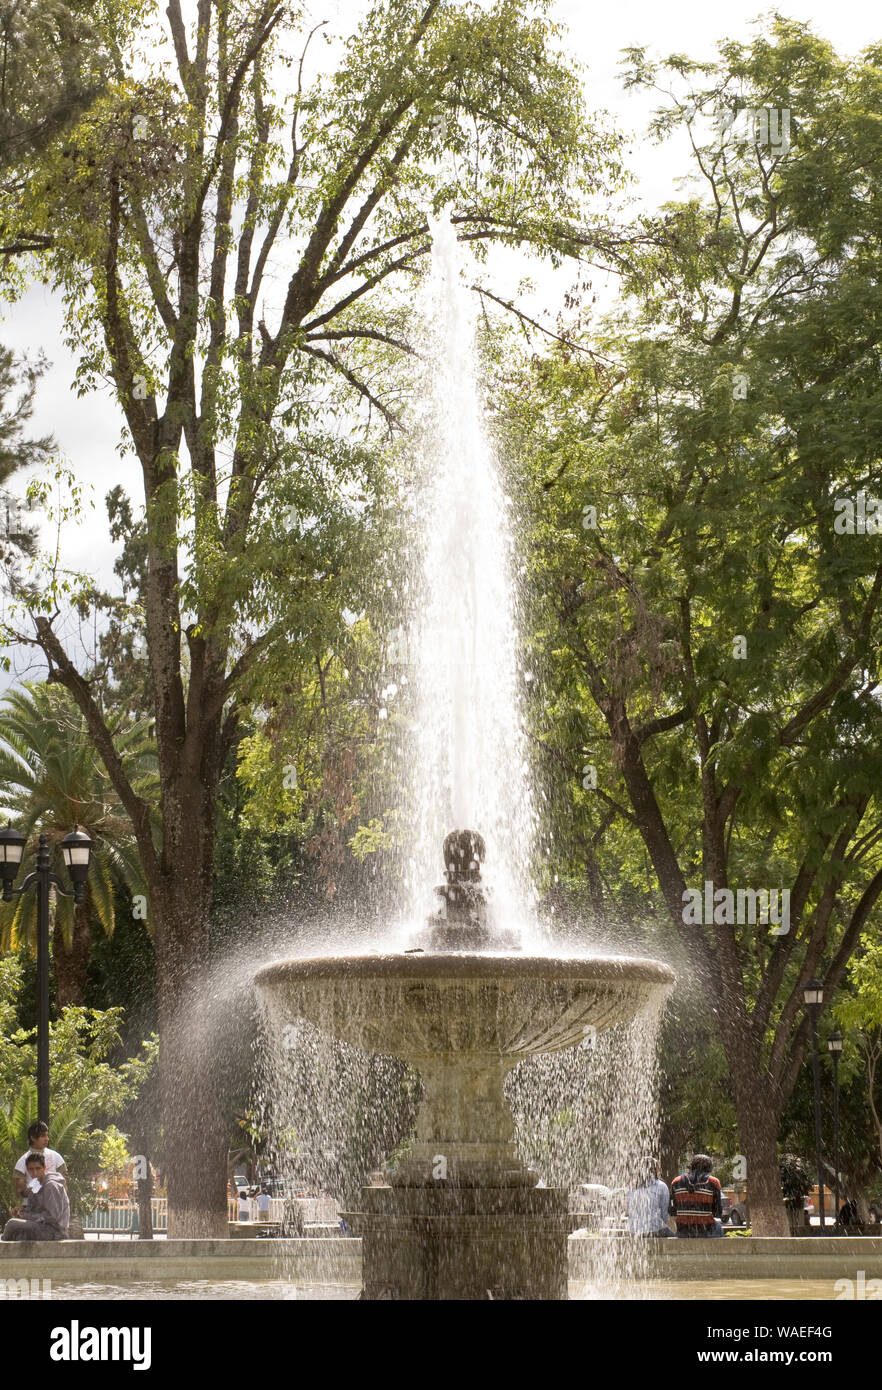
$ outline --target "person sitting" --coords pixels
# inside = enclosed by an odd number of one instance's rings
[[[16,1188],[16,1196],[20,1198],[24,1196],[27,1181],[26,1160],[29,1153],[42,1152],[47,1173],[58,1172],[66,1182],[67,1171],[65,1162],[61,1154],[49,1147],[49,1126],[45,1121],[39,1120],[30,1125],[27,1134],[29,1148],[17,1161],[14,1169]]]
[[[15,1209],[7,1223],[2,1236],[2,1241],[55,1241],[67,1239],[70,1219],[70,1204],[64,1180],[58,1172],[47,1172],[45,1159],[42,1151],[33,1151],[26,1156],[27,1194],[22,1209]]]
[[[718,1179],[712,1175],[712,1159],[706,1154],[695,1154],[687,1170],[676,1177],[671,1185],[671,1214],[675,1215],[678,1238],[696,1238],[722,1236],[722,1191]]]
[[[838,1218],[840,1224],[846,1231],[849,1227],[858,1226],[860,1218],[857,1204],[854,1198],[847,1197],[840,1210]]]
[[[668,1222],[670,1195],[668,1187],[658,1176],[658,1169],[653,1159],[642,1160],[635,1178],[635,1184],[627,1197],[628,1229],[633,1236],[664,1238],[672,1235]]]

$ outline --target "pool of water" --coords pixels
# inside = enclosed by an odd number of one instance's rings
[[[282,1281],[192,1281],[158,1280],[115,1284],[68,1284],[52,1282],[52,1301],[67,1300],[189,1300],[352,1301],[358,1298],[359,1286],[346,1284],[298,1284]],[[612,1290],[586,1282],[574,1282],[570,1287],[570,1299],[579,1301],[612,1299],[675,1301],[761,1300],[774,1301],[811,1300],[834,1300],[834,1280],[795,1281],[768,1279],[761,1280],[680,1281],[625,1285]]]
[[[834,1301],[834,1279],[801,1280],[760,1279],[756,1280],[720,1280],[716,1281],[686,1280],[665,1282],[654,1281],[641,1285],[624,1285],[612,1293],[589,1283],[575,1282],[570,1284],[570,1298],[575,1300],[616,1298],[661,1301],[749,1301],[753,1300],[774,1301],[791,1301],[795,1300]]]
[[[52,1281],[51,1300],[162,1300],[166,1301],[203,1300],[227,1300],[234,1301],[253,1300],[290,1301],[299,1300],[356,1300],[361,1287],[353,1285],[298,1284],[282,1281],[178,1281],[172,1280],[138,1281],[122,1284],[65,1284]]]

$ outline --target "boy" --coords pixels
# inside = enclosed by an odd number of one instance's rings
[[[70,1205],[64,1180],[58,1172],[47,1172],[43,1151],[34,1151],[27,1154],[25,1159],[28,1191],[23,1210],[15,1208],[3,1232],[2,1241],[55,1241],[67,1239],[70,1217]]]

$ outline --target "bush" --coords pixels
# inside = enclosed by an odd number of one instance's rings
[[[110,1123],[134,1098],[155,1064],[159,1043],[153,1035],[143,1042],[137,1055],[114,1067],[106,1059],[119,1044],[123,1011],[117,1008],[101,1011],[69,1006],[50,1027],[50,1070],[52,1113],[47,1117],[37,1115],[35,1030],[18,1027],[17,1009],[22,983],[21,965],[14,958],[0,959],[0,1216],[14,1203],[13,1165],[27,1149],[27,1127],[39,1117],[50,1120],[50,1146],[63,1154],[67,1167],[72,1209],[76,1210],[90,1192],[89,1177],[99,1167],[102,1150],[112,1141],[124,1140]]]

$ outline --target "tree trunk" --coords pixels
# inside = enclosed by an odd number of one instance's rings
[[[65,943],[60,925],[57,921],[53,933],[53,962],[56,991],[56,1005],[59,1010],[68,1005],[81,1006],[84,1002],[87,979],[90,936],[88,906],[85,902],[74,908],[74,922],[71,945],[69,950]]]
[[[140,1156],[146,1160],[146,1175],[136,1181],[136,1191],[138,1214],[138,1240],[154,1240],[152,1216],[153,1179],[149,1159],[145,1154]]]
[[[596,700],[606,719],[616,749],[640,833],[650,855],[674,924],[688,950],[708,1005],[716,1015],[717,1029],[726,1053],[742,1145],[747,1163],[747,1190],[753,1234],[775,1236],[788,1234],[787,1216],[782,1197],[777,1152],[777,1124],[781,1099],[766,1068],[762,1066],[750,1028],[734,926],[714,923],[714,950],[709,950],[703,927],[685,927],[682,910],[685,880],[644,765],[640,745],[630,725],[622,696]],[[719,889],[727,884],[725,819],[721,814],[712,765],[706,753],[707,731],[702,724],[698,731],[703,753],[703,874]]]
[[[168,1238],[224,1237],[228,1235],[226,1191],[227,1139],[213,1039],[213,1023],[203,973],[208,964],[203,935],[192,930],[199,913],[198,902],[184,905],[176,893],[176,900],[164,916],[157,952],[157,974],[160,1040],[159,1079],[163,1130],[163,1168],[168,1183]]]
[[[211,900],[218,758],[202,757],[192,775],[179,778],[164,800],[163,878],[151,900],[154,920],[160,1041],[159,1080],[163,1133],[163,1165],[168,1184],[169,1238],[227,1237],[226,1160],[229,1137],[225,1118],[222,1080],[216,1044],[217,1019],[205,978],[211,964],[209,921]]]
[[[789,1225],[781,1187],[777,1140],[779,1109],[775,1101],[775,1087],[759,1060],[746,1019],[730,1018],[723,1023],[724,1043],[731,1076],[740,1138],[746,1163],[746,1182],[750,1224],[754,1236],[788,1236]]]

